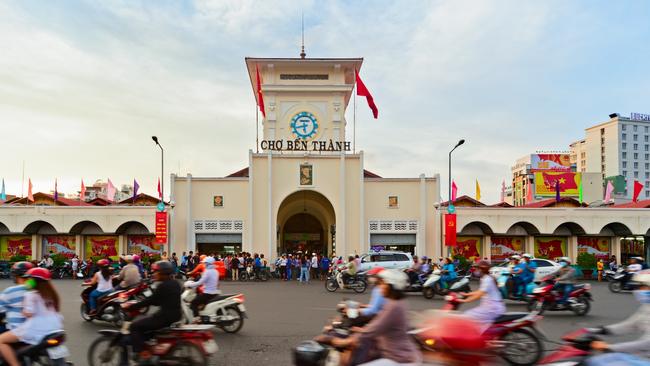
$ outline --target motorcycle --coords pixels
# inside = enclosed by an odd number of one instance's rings
[[[217,295],[210,302],[199,309],[199,324],[208,324],[216,326],[228,333],[237,333],[243,326],[244,320],[247,316],[244,304],[245,298],[243,294]],[[191,301],[197,296],[197,289],[186,287],[181,296],[181,305],[185,323],[191,323],[194,318],[190,305]]]
[[[624,290],[627,291],[632,291],[636,290],[640,287],[639,283],[632,280],[632,275],[628,272],[622,267],[617,270],[617,272],[609,282],[608,286],[610,291],[614,293],[619,293]]]
[[[65,358],[70,355],[68,348],[64,345],[65,339],[65,332],[62,330],[51,333],[45,336],[38,345],[32,345],[21,343],[16,343],[12,344],[18,360],[22,365],[41,365],[58,366],[71,365],[71,363],[66,362]],[[5,321],[6,313],[0,313],[0,326],[4,329],[6,329]],[[2,359],[0,359],[0,366],[4,366],[8,364]]]
[[[97,299],[97,310],[94,314],[90,315],[89,300],[90,294],[96,287],[96,285],[91,285],[89,281],[85,281],[81,286],[86,288],[81,293],[82,302],[80,306],[80,313],[83,320],[90,322],[96,319],[112,323],[117,326],[121,326],[124,321],[131,318],[120,308],[120,304],[130,299],[141,299],[145,297],[151,296],[152,292],[149,288],[149,283],[144,281],[134,288],[116,290]],[[117,286],[119,282],[118,278],[113,278],[113,286]],[[149,308],[143,308],[139,310],[141,314],[145,314]]]
[[[529,297],[533,292],[537,285],[533,282],[528,283],[525,287],[525,294],[518,296],[514,295],[515,287],[515,280],[514,276],[509,268],[504,268],[497,279],[497,283],[498,287],[503,299],[528,302],[530,298]]]
[[[444,359],[453,364],[480,364],[487,362],[496,357],[500,357],[511,365],[533,365],[540,359],[544,351],[541,340],[546,338],[537,328],[536,323],[542,318],[536,313],[506,313],[497,318],[489,328],[482,333],[474,331],[477,336],[469,338],[467,333],[460,337],[448,332],[433,331],[429,328],[418,329],[411,332],[425,353],[430,352],[444,355]],[[458,294],[451,292],[445,298],[447,303],[442,310],[457,310],[460,305]]]
[[[422,291],[425,298],[432,299],[437,294],[443,296],[451,291],[456,292],[470,292],[470,276],[458,276],[447,284],[448,288],[443,288],[440,283],[440,280],[442,276],[442,271],[438,269],[435,269],[424,283]]]
[[[424,273],[417,273],[413,276],[409,275],[409,271],[408,270],[404,272],[409,276],[409,283],[407,287],[405,288],[404,292],[420,292],[423,290],[425,281],[428,277],[428,274]]]
[[[154,332],[152,339],[145,343],[145,347],[152,355],[150,365],[178,365],[201,366],[208,365],[208,358],[219,350],[214,338],[211,325],[181,325],[162,329]],[[129,364],[129,346],[130,342],[128,330],[129,322],[125,322],[122,330],[99,330],[101,336],[94,341],[89,348],[87,358],[90,366]]]
[[[247,281],[260,280],[264,282],[268,281],[270,279],[270,275],[268,271],[263,268],[260,268],[258,274],[254,271],[253,267],[248,266],[246,270],[239,273],[239,281],[245,282]]]
[[[559,303],[563,296],[559,292],[554,290],[555,280],[552,276],[547,276],[542,281],[539,287],[535,288],[530,296],[528,304],[528,310],[536,312],[541,315],[545,311],[563,311],[565,310],[572,311],[579,316],[585,316],[590,310],[590,303],[593,299],[590,292],[591,284],[582,284],[574,285],[573,290],[569,296],[567,305]]]
[[[61,267],[57,268],[54,277],[59,277],[57,278],[63,279],[67,277],[71,277],[72,279],[73,275],[74,277],[71,264],[69,262],[65,262]]]
[[[325,282],[325,287],[328,292],[335,292],[340,288],[347,289],[351,289],[357,293],[364,293],[367,288],[367,284],[366,277],[364,273],[357,273],[346,281],[344,284],[343,281],[341,270],[333,268],[330,274]]]

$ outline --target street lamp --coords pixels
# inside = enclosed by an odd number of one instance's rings
[[[465,143],[465,142],[464,138],[458,141],[458,142],[454,147],[449,153],[448,167],[449,169],[449,180],[448,195],[449,199],[448,206],[452,205],[452,200],[451,193],[452,185],[451,164],[451,155],[453,151],[461,145]]]
[[[156,145],[160,147],[161,151],[161,175],[160,179],[161,191],[161,202],[164,201],[164,150],[162,146],[160,144],[158,140],[157,136],[152,136],[152,140],[156,143]]]

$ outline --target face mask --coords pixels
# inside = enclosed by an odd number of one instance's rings
[[[35,279],[31,278],[30,278],[26,280],[24,284],[29,290],[35,289],[37,284]]]
[[[650,304],[650,290],[638,290],[634,291],[635,298],[642,304]]]

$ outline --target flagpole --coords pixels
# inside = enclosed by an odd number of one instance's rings
[[[353,154],[357,153],[356,152],[356,91],[355,93],[356,85],[356,68],[355,71],[355,83],[352,90],[353,96]]]
[[[255,108],[256,112],[256,153],[259,153],[259,109],[256,104]]]

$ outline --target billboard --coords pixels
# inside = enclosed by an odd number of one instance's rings
[[[610,255],[610,239],[607,237],[578,237],[577,241],[578,247],[578,254],[583,253],[587,253],[594,254],[597,260],[600,259],[607,260]]]
[[[491,260],[494,262],[500,261],[504,261],[512,255],[522,253],[524,248],[524,237],[491,237]]]
[[[568,256],[567,243],[567,237],[536,237],[534,244],[534,256],[537,258],[541,258],[555,260],[556,258]]]
[[[560,197],[577,197],[579,194],[579,188],[581,181],[581,173],[567,172],[557,172],[549,171],[547,172],[535,172],[534,176],[535,196],[544,197],[556,197],[556,184],[559,184],[560,188]]]
[[[111,259],[115,260],[119,260],[118,253],[118,245],[119,245],[117,236],[86,236],[85,250],[85,254],[86,258],[100,256],[108,255]]]
[[[554,171],[571,172],[570,154],[531,154],[531,171]]]
[[[451,248],[451,252],[452,256],[459,255],[471,261],[480,260],[481,258],[481,249],[482,237],[468,237],[458,236],[456,239],[456,245]]]
[[[55,254],[61,254],[68,258],[72,258],[76,253],[75,251],[76,247],[75,236],[59,235],[44,235],[42,239],[43,253],[47,253],[52,252]]]
[[[146,254],[161,255],[163,250],[164,246],[163,244],[159,244],[155,242],[155,236],[151,235],[129,235],[127,238],[127,254],[140,254],[142,250]]]
[[[12,257],[18,255],[23,255],[28,257],[32,256],[31,246],[32,240],[31,236],[0,236],[0,258],[4,260],[8,260]]]

